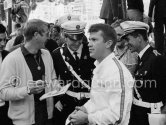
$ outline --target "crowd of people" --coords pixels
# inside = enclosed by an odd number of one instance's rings
[[[166,87],[165,83],[166,77],[166,58],[164,55],[164,51],[161,47],[162,42],[160,42],[159,33],[158,24],[165,19],[164,14],[162,18],[155,16],[155,47],[152,47],[149,41],[149,34],[154,30],[150,30],[151,26],[148,20],[148,23],[143,22],[143,8],[133,8],[131,3],[129,3],[128,10],[128,20],[117,20],[110,24],[99,23],[91,25],[88,30],[89,36],[85,35],[86,22],[80,20],[78,16],[69,14],[61,17],[57,20],[55,24],[46,22],[39,19],[32,19],[27,21],[24,25],[16,24],[14,32],[7,37],[6,28],[3,24],[0,24],[0,121],[6,125],[160,125],[166,123],[166,119],[161,116],[166,114]],[[60,95],[54,96],[41,100],[39,99],[43,94],[54,91],[60,91],[63,86],[70,84],[67,91]],[[156,8],[163,5],[162,0],[157,1],[151,0],[149,12],[149,17],[152,17],[152,11],[155,5],[157,14],[161,9]],[[158,124],[150,120],[152,113],[154,121],[158,121]],[[142,2],[137,1],[139,5],[143,6]],[[7,41],[8,37],[12,38]],[[154,117],[157,113],[158,117]]]

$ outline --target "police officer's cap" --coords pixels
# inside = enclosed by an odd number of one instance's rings
[[[79,21],[80,19],[81,18],[77,15],[74,15],[68,14],[66,15],[65,15],[61,17],[57,20],[57,25],[61,26],[63,23],[70,21]]]
[[[63,28],[64,33],[69,34],[79,34],[84,33],[84,30],[86,26],[86,23],[82,21],[69,21],[64,23],[60,26]]]
[[[124,31],[126,33],[121,37],[123,37],[135,31],[136,30],[146,30],[148,33],[149,27],[146,23],[145,23],[138,21],[125,21],[120,24],[120,25]]]

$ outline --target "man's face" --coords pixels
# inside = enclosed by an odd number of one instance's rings
[[[38,44],[40,48],[45,48],[45,44],[47,39],[48,39],[49,34],[49,30],[47,26],[44,25],[44,32],[42,34],[38,34],[37,44]]]
[[[128,45],[132,53],[133,52],[138,52],[139,53],[140,44],[139,37],[135,37],[131,35],[127,35],[129,36],[126,36],[126,40],[128,41]]]
[[[82,43],[82,40],[83,36],[79,34],[69,34],[71,35],[67,34],[67,39],[66,37],[68,47],[73,51],[77,51]]]
[[[3,49],[4,50],[6,43],[6,33],[0,33],[0,53]]]
[[[104,56],[104,53],[106,49],[106,47],[104,39],[102,35],[102,31],[97,31],[99,32],[94,32],[90,33],[89,40],[89,45],[88,43],[90,55],[91,57],[96,59],[97,60],[103,60]]]

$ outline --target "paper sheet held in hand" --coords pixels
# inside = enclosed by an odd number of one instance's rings
[[[47,98],[60,95],[65,94],[68,89],[69,88],[71,84],[68,84],[64,86],[59,90],[60,91],[56,90],[52,91],[45,94],[40,97],[40,101],[41,101]]]

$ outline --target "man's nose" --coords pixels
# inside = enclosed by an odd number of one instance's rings
[[[88,46],[92,46],[92,44],[91,40],[88,40]]]

